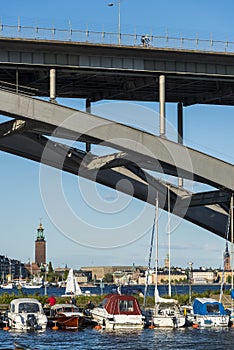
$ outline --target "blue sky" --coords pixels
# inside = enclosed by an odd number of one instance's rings
[[[48,261],[52,261],[54,266],[63,266],[67,264],[75,268],[86,265],[98,265],[147,264],[151,230],[154,214],[154,208],[105,188],[90,183],[65,173],[61,177],[66,199],[73,211],[86,225],[77,226],[78,239],[73,235],[67,221],[67,231],[61,230],[55,218],[51,216],[43,202],[39,183],[40,169],[38,164],[1,152],[0,156],[1,162],[1,197],[2,201],[1,212],[1,224],[2,236],[0,253],[23,261],[34,260],[34,243],[40,218],[45,229]],[[233,15],[234,5],[232,1],[225,1],[214,5],[214,1],[187,1],[121,0],[121,33],[150,33],[157,35],[181,36],[202,39],[233,40]],[[76,29],[102,30],[116,32],[118,28],[118,6],[107,7],[109,1],[99,0],[45,1],[35,2],[22,0],[5,2],[1,7],[1,20],[3,24],[16,25],[19,17],[21,25],[69,28],[69,23]],[[233,164],[233,140],[234,120],[232,107],[192,106],[184,109],[184,140],[187,145],[217,157]],[[193,262],[195,267],[204,266],[220,267],[222,263],[222,256],[225,246],[225,242],[211,233],[187,222],[178,222],[174,219],[177,226],[171,235],[171,263],[175,266],[188,266],[189,261]],[[157,119],[158,103],[139,104],[121,103],[117,104],[100,102],[92,106],[93,113],[148,130],[157,132],[158,128]],[[159,222],[160,232],[159,262],[161,266],[167,253],[167,244],[168,238],[165,229],[167,218],[166,213],[161,213]],[[111,246],[111,238],[108,249],[101,249],[101,229],[107,232],[117,228],[120,241]],[[167,104],[166,111],[168,123],[168,137],[173,139],[176,126],[176,105]],[[101,200],[100,206],[93,206],[94,199],[83,196],[87,189],[91,188],[96,195],[95,200],[100,196]],[[84,109],[84,100],[61,101],[60,102],[79,109]],[[144,224],[142,227],[136,224],[134,217],[139,217]],[[50,176],[57,175],[56,170],[51,169]],[[87,227],[91,224],[93,229],[91,234]],[[93,248],[88,246],[93,237]],[[198,185],[194,183],[194,189],[197,190]],[[144,113],[144,119],[140,116]],[[127,222],[131,222],[130,228]]]

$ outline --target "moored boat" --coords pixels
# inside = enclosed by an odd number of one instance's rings
[[[178,302],[174,299],[169,299],[160,297],[156,289],[155,303],[155,307],[146,309],[144,313],[146,320],[147,325],[151,325],[156,327],[171,328],[179,328],[184,327],[186,323],[186,319],[185,315],[181,313],[178,306]]]
[[[78,307],[74,305],[70,304],[56,304],[51,307],[51,321],[55,323],[59,328],[64,329],[78,329],[82,327],[84,319],[84,316],[82,312],[80,312]]]
[[[195,298],[193,304],[193,315],[192,313],[193,320],[193,324],[203,328],[218,327],[228,327],[229,323],[229,316],[225,311],[222,303],[219,302],[214,299],[210,298]]]
[[[109,329],[141,329],[145,326],[144,317],[141,311],[139,304],[135,297],[129,295],[109,294],[104,299],[101,304],[90,311],[93,318],[98,324],[104,328]]]
[[[47,318],[44,313],[43,308],[41,304],[38,300],[31,298],[18,298],[20,299],[15,299],[11,301],[9,311],[6,312],[6,319],[11,330],[45,330],[47,325]]]
[[[36,285],[38,284],[25,283],[27,284],[22,285],[22,288],[29,289],[39,289],[43,287],[43,285],[42,284]]]

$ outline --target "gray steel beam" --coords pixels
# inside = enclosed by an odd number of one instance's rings
[[[53,136],[60,137],[66,135],[67,138],[79,140],[84,140],[85,138],[101,144],[127,153],[127,159],[136,162],[140,161],[139,166],[145,169],[166,171],[170,174],[186,178],[205,183],[218,188],[226,188],[227,190],[234,191],[234,167],[230,164],[192,149],[142,131],[92,115],[66,107],[4,91],[0,91],[0,113],[13,117],[40,122],[43,130],[43,124],[48,125],[54,130]]]
[[[168,210],[167,195],[167,189],[169,184],[153,177],[134,165],[128,164],[124,167],[107,168],[103,167],[104,159],[100,164],[96,163],[98,157],[89,153],[88,155],[84,152],[56,142],[51,141],[44,137],[27,131],[24,133],[14,133],[10,136],[0,138],[0,149],[7,152],[29,159],[49,165],[59,169],[91,180],[109,187],[115,189],[118,183],[118,190],[154,205],[157,192],[159,196],[159,205],[163,210]],[[228,213],[218,205],[213,205],[210,203],[215,203],[215,197],[219,200],[218,196],[210,195],[214,200],[208,202],[200,199],[199,204],[196,198],[195,203],[196,206],[190,205],[190,201],[194,201],[191,194],[187,191],[170,184],[170,193],[171,211],[176,215],[181,217],[222,237],[225,237],[225,230],[228,219]],[[47,151],[45,155],[42,155],[46,146]],[[228,199],[223,193],[223,201]],[[131,186],[128,185],[130,182],[134,191],[132,192]],[[206,194],[199,194],[202,198]],[[119,181],[124,179],[128,181]]]

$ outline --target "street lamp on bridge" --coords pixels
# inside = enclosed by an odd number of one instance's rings
[[[120,13],[120,2],[122,1],[118,0],[117,2],[108,3],[108,6],[113,6],[117,4],[118,6],[118,45],[122,44],[121,43],[121,28]]]

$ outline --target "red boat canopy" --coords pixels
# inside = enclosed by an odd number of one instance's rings
[[[109,314],[118,315],[116,314],[137,315],[141,315],[141,310],[138,302],[135,297],[128,295],[110,294],[105,297],[105,298],[102,303],[102,306],[106,309]]]

